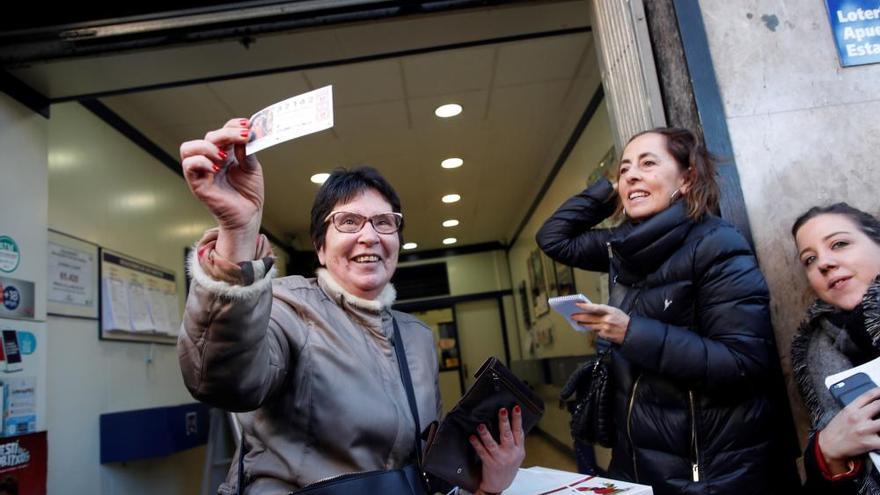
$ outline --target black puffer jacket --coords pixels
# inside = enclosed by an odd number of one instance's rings
[[[656,494],[739,494],[794,493],[776,486],[791,475],[789,464],[783,474],[778,460],[785,457],[775,450],[774,421],[778,420],[769,393],[779,382],[777,354],[770,324],[768,289],[749,244],[733,226],[712,215],[696,223],[687,216],[683,200],[639,224],[626,223],[613,229],[592,229],[613,211],[613,187],[604,178],[564,204],[545,223],[536,236],[539,246],[553,259],[585,270],[610,272],[611,305],[621,308],[632,317],[623,344],[614,348],[611,370],[615,388],[613,412],[617,433],[609,476],[652,485]]]

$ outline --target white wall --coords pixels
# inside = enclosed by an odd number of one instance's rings
[[[811,297],[795,255],[795,248],[789,232],[794,219],[811,206],[844,201],[875,214],[880,213],[880,196],[876,193],[880,178],[880,166],[876,166],[878,137],[880,133],[880,65],[840,68],[824,2],[796,0],[752,0],[746,1],[700,0],[713,62],[718,80],[759,262],[771,288],[773,321],[786,374],[790,371],[789,355],[791,337]],[[808,424],[794,385],[789,379],[789,391],[802,434]]]
[[[167,458],[104,466],[99,465],[99,415],[103,413],[194,402],[182,382],[175,346],[105,341],[98,340],[98,321],[51,316],[47,322],[50,334],[48,378],[49,402],[49,493],[131,494],[148,493],[190,494],[198,492],[204,458],[204,448],[193,449]],[[51,228],[166,268],[176,273],[181,312],[185,296],[184,248],[192,244],[214,221],[190,193],[184,180],[76,103],[54,105],[49,123],[48,184],[48,223]],[[283,270],[286,261],[282,255],[279,264]]]
[[[528,280],[527,261],[530,254],[538,248],[534,237],[542,224],[564,201],[581,191],[587,186],[587,179],[613,145],[606,105],[602,103],[587,126],[547,192],[509,252],[510,270],[514,288],[518,287],[523,280]],[[524,331],[521,335],[522,354],[526,358],[540,358],[586,354],[593,351],[585,335],[572,330],[563,317],[551,311],[542,317],[535,319],[533,314],[532,329],[552,327],[553,343],[536,348],[534,353],[530,354],[530,336]],[[577,291],[583,293],[593,301],[602,301],[600,274],[575,269],[575,283]],[[525,328],[520,296],[515,294],[517,323],[521,328]]]
[[[36,338],[36,348],[34,354],[23,357],[24,370],[17,374],[36,378],[36,397],[37,431],[45,431],[47,426],[46,350],[47,346],[46,319],[46,293],[48,240],[45,227],[47,214],[46,155],[48,124],[45,118],[21,105],[4,94],[0,94],[0,148],[3,152],[0,156],[0,195],[4,204],[0,212],[0,235],[10,236],[18,246],[20,254],[19,265],[10,273],[0,273],[1,276],[34,283],[34,313],[32,321],[0,319],[1,328],[30,331]],[[4,373],[2,379],[8,378]]]

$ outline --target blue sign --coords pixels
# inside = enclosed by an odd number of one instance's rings
[[[837,45],[840,62],[843,67],[876,63],[880,62],[880,0],[826,0],[831,27]]]

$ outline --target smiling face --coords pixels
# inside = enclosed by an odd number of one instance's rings
[[[673,193],[677,196],[686,193],[688,187],[686,177],[679,164],[667,149],[666,136],[654,133],[647,133],[636,137],[625,147],[619,168],[618,192],[628,217],[636,221],[646,219],[669,207],[673,200]]]
[[[368,220],[358,233],[340,233],[332,224],[327,227],[324,243],[318,252],[319,262],[328,269],[334,279],[350,294],[366,299],[375,299],[389,282],[396,268],[400,243],[398,233],[382,234],[377,232]],[[368,218],[378,214],[392,212],[392,205],[379,193],[373,189],[368,189],[346,204],[336,204],[332,211],[343,211],[356,213]]]
[[[800,259],[812,288],[820,299],[845,310],[852,310],[860,303],[866,291],[880,271],[880,246],[869,237],[846,215],[828,213],[816,216],[805,222],[797,232],[795,237]]]

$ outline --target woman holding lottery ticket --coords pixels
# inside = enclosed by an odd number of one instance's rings
[[[251,132],[249,119],[235,119],[201,139],[182,143],[180,150],[184,175],[193,194],[209,209],[219,225],[202,236],[187,264],[193,278],[177,350],[185,384],[195,398],[219,408],[238,412],[244,438],[220,493],[271,494],[295,492],[306,487],[308,494],[364,493],[425,494],[417,464],[421,450],[420,432],[441,415],[437,358],[431,330],[414,317],[391,309],[396,292],[389,282],[396,268],[404,224],[400,201],[392,186],[372,167],[335,170],[317,192],[311,211],[310,235],[321,265],[316,278],[293,276],[272,280],[274,259],[267,239],[259,233],[264,202],[264,182],[260,162],[245,151]],[[491,495],[509,487],[525,455],[521,409],[516,407],[498,410],[498,439],[482,424],[469,440],[482,462],[482,477],[478,493]]]
[[[540,247],[556,261],[590,271],[609,272],[609,304],[578,303],[581,311],[571,317],[611,344],[612,419],[617,432],[608,477],[652,485],[655,494],[759,494],[788,493],[799,484],[793,461],[798,455],[794,442],[784,451],[781,433],[794,433],[779,425],[789,424],[787,407],[773,398],[784,397],[769,313],[769,293],[749,243],[732,225],[716,216],[719,194],[713,159],[692,131],[673,128],[659,128],[633,136],[623,150],[615,182],[603,178],[564,203],[544,224],[536,236]],[[595,227],[616,213],[619,224],[609,229]]]

